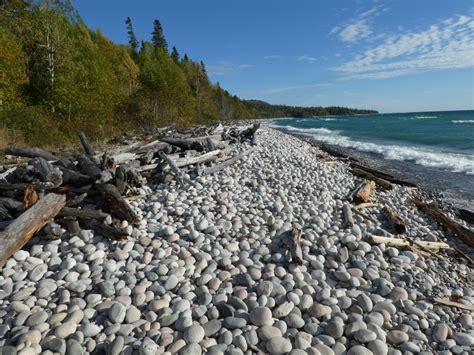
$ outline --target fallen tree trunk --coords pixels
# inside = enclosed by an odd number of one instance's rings
[[[77,157],[78,165],[81,171],[85,174],[95,179],[100,175],[102,170],[98,167],[98,165],[88,156],[83,154]]]
[[[395,231],[396,233],[401,234],[406,232],[406,225],[404,221],[396,214],[394,210],[389,207],[385,206],[383,209],[383,213],[387,218],[392,227]]]
[[[5,150],[5,154],[24,157],[33,158],[41,157],[49,161],[55,161],[60,160],[59,158],[44,150],[39,148],[8,148]]]
[[[356,192],[355,198],[357,201],[362,202],[366,202],[370,201],[371,197],[374,192],[376,188],[376,184],[374,181],[370,180],[362,186],[360,190]]]
[[[186,182],[192,185],[193,185],[193,182],[182,173],[178,166],[177,166],[175,161],[167,156],[163,151],[159,151],[159,156],[166,161],[175,175],[178,183],[183,184],[183,182]]]
[[[65,217],[74,217],[82,219],[91,219],[102,220],[106,218],[106,217],[110,215],[99,210],[91,209],[81,209],[68,207],[64,207],[58,214],[58,216]]]
[[[302,231],[301,227],[297,223],[293,223],[292,227],[290,243],[289,242],[290,249],[290,253],[292,262],[296,264],[301,265],[303,264],[303,255],[301,247],[301,239]]]
[[[354,221],[353,219],[351,207],[349,203],[344,203],[342,210],[343,210],[344,220],[343,226],[344,228],[351,227],[354,225]]]
[[[97,184],[96,187],[103,197],[105,202],[104,207],[106,207],[109,211],[111,213],[121,220],[127,220],[130,224],[135,224],[139,222],[139,217],[127,202],[123,196],[119,192],[116,186],[111,184]]]
[[[255,149],[250,149],[242,153],[219,164],[215,165],[211,167],[205,168],[200,172],[200,175],[207,175],[212,174],[218,171],[222,170],[227,167],[234,164],[238,161],[245,157],[247,155],[251,153]]]
[[[14,253],[25,245],[32,237],[39,230],[53,218],[57,215],[60,210],[65,206],[66,198],[64,195],[53,194],[49,194],[40,200],[33,206],[22,214],[7,227],[0,235],[0,266],[1,268]]]
[[[368,238],[370,242],[376,244],[384,244],[388,246],[399,247],[408,247],[414,244],[421,246],[427,249],[434,250],[446,249],[450,249],[450,246],[446,243],[440,242],[418,241],[413,241],[413,242],[400,238],[387,237],[381,236],[372,235]]]
[[[470,230],[448,217],[435,205],[427,204],[416,198],[413,198],[412,201],[417,207],[423,211],[437,222],[442,225],[449,230],[458,238],[465,242],[468,246],[474,247],[474,232]]]
[[[351,171],[354,175],[364,178],[367,180],[373,180],[376,184],[378,186],[385,190],[392,190],[393,186],[386,180],[378,177],[372,174],[360,169],[356,168],[352,168]]]
[[[67,168],[61,167],[58,168],[62,171],[63,177],[63,182],[70,185],[74,187],[82,187],[82,186],[90,184],[94,182],[94,180],[91,176],[87,175],[81,173]]]
[[[50,182],[55,187],[59,187],[63,183],[63,179],[61,171],[56,167],[55,167],[45,159],[41,157],[39,157],[31,160],[29,163],[31,165],[37,170],[41,177],[43,182]]]

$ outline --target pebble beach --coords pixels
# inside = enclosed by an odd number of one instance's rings
[[[212,175],[197,177],[193,185],[149,184],[130,203],[141,217],[138,227],[122,223],[129,236],[126,241],[114,242],[85,229],[73,236],[58,226],[58,239],[52,240],[36,237],[6,263],[0,273],[0,354],[186,354],[254,354],[331,355],[473,354],[474,338],[472,310],[435,303],[434,298],[450,299],[468,307],[474,305],[474,274],[468,262],[452,250],[428,257],[406,249],[369,243],[369,235],[392,236],[376,208],[363,210],[366,217],[354,214],[354,226],[344,227],[342,209],[346,196],[357,186],[357,179],[350,173],[346,162],[319,160],[322,151],[306,142],[268,127],[257,130],[256,147],[246,143],[236,147],[236,151],[255,150],[238,163]],[[406,223],[408,236],[416,240],[453,242],[453,236],[408,202],[410,198],[421,193],[418,189],[395,185],[393,190],[376,192],[374,202],[394,208]],[[290,256],[288,232],[296,222],[302,229],[303,265],[294,264]],[[464,253],[474,258],[474,250],[456,240]],[[455,220],[469,229],[467,222]]]

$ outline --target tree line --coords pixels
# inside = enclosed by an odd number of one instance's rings
[[[173,124],[181,128],[196,123],[207,123],[217,120],[274,117],[284,111],[283,106],[262,105],[258,102],[242,100],[210,81],[203,62],[190,59],[187,54],[181,55],[175,47],[169,49],[160,21],[155,19],[149,40],[139,40],[134,33],[132,18],[124,19],[129,40],[127,45],[115,44],[99,31],[89,29],[68,0],[0,0],[0,127],[19,133],[29,143],[42,145],[57,142],[66,142],[80,130],[97,139],[140,127],[149,127]]]

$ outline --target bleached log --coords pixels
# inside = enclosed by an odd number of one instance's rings
[[[351,207],[349,203],[344,203],[343,208],[344,222],[343,226],[345,227],[343,228],[352,227],[354,224],[354,222]]]
[[[388,237],[373,235],[369,236],[369,242],[376,244],[384,244],[388,246],[399,247],[408,247],[414,244],[421,246],[427,249],[435,250],[446,249],[450,249],[450,247],[447,243],[441,242],[419,241],[413,241],[413,243],[407,240],[400,238]]]
[[[65,206],[66,198],[64,195],[54,194],[48,194],[29,209],[27,210],[11,223],[4,231],[0,233],[0,267],[2,267],[11,256],[25,245],[33,236],[37,232],[53,218],[54,218],[61,209]]]
[[[387,206],[385,206],[382,211],[387,218],[392,227],[395,231],[396,233],[401,234],[406,232],[406,225],[402,218],[399,217],[393,209]]]
[[[376,184],[375,182],[371,180],[364,184],[356,194],[355,197],[356,200],[362,202],[366,202],[370,201],[371,197],[374,192],[376,188]]]
[[[234,164],[246,156],[254,151],[254,148],[252,148],[225,161],[219,164],[209,167],[205,168],[201,170],[200,175],[207,175],[212,174],[218,171],[222,170],[227,167]]]
[[[127,153],[122,153],[114,155],[110,155],[110,152],[109,155],[109,160],[113,160],[113,162],[117,164],[121,164],[137,158],[137,154],[133,153],[125,152]]]
[[[413,198],[412,201],[417,207],[423,211],[437,222],[442,225],[453,233],[456,237],[460,239],[470,246],[474,248],[474,232],[456,222],[447,216],[435,205],[425,203],[420,200],[416,198]]]
[[[474,305],[470,304],[465,304],[458,302],[453,301],[443,298],[437,297],[433,297],[432,300],[433,302],[447,306],[454,307],[471,311],[472,312],[474,312]]]
[[[157,140],[151,142],[141,146],[135,150],[133,150],[133,152],[138,154],[143,153],[150,151],[160,150],[164,150],[168,151],[170,147],[171,146],[167,143]]]
[[[179,168],[184,167],[189,165],[193,165],[200,164],[214,160],[221,154],[221,150],[215,150],[198,156],[192,157],[186,157],[180,158],[176,160],[176,166]]]
[[[360,210],[366,208],[373,208],[378,207],[378,204],[376,203],[363,203],[359,204],[353,207],[357,210]]]

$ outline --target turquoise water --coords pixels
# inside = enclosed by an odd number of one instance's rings
[[[303,118],[286,118],[271,120],[270,125],[274,127],[309,135],[320,141],[365,152],[381,154],[385,159],[403,161],[410,161],[421,166],[444,170],[465,175],[474,175],[474,111],[446,111],[442,112],[426,112],[349,116]]]

